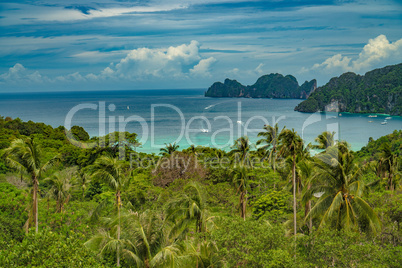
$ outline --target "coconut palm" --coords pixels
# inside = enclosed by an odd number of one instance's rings
[[[44,181],[47,181],[51,186],[48,192],[48,196],[51,197],[56,200],[56,212],[63,212],[64,205],[69,202],[70,196],[71,198],[70,191],[71,187],[70,180],[65,174],[60,174],[62,173],[58,172],[49,177]]]
[[[397,167],[398,165],[398,157],[396,153],[393,153],[390,144],[386,141],[380,148],[382,151],[380,156],[379,165],[380,174],[382,173],[385,174],[383,175],[388,174],[387,187],[389,190],[394,190],[394,184],[393,177],[395,176],[398,169]]]
[[[219,249],[214,241],[206,240],[202,240],[197,243],[197,241],[189,241],[185,243],[186,247],[186,256],[188,260],[185,264],[188,267],[208,268],[217,267],[227,267],[225,262],[219,255]]]
[[[79,170],[74,177],[73,176],[72,182],[75,188],[76,188],[82,192],[82,200],[84,200],[85,195],[85,191],[86,191],[91,181],[90,179],[90,175],[82,170]]]
[[[317,159],[316,166],[317,174],[313,176],[311,188],[304,196],[305,200],[314,196],[320,197],[315,205],[311,210],[307,217],[321,217],[319,228],[331,223],[338,229],[343,228],[350,229],[358,227],[362,220],[368,222],[368,229],[375,233],[380,227],[380,222],[376,214],[370,206],[363,200],[364,184],[360,179],[361,174],[359,166],[354,163],[354,157],[352,153],[348,151],[340,151],[337,146],[328,147],[326,153],[317,155]]]
[[[334,136],[335,136],[335,132],[334,132],[325,131],[318,135],[318,137],[314,140],[319,144],[317,145],[312,145],[311,148],[314,149],[319,149],[326,150],[328,147],[333,146],[335,145],[335,141]]]
[[[260,132],[258,133],[258,137],[262,137],[264,138],[257,141],[257,145],[263,144],[264,145],[258,149],[266,152],[266,154],[269,154],[269,160],[271,164],[274,171],[274,173],[276,169],[275,160],[276,160],[277,148],[279,140],[279,136],[280,132],[279,131],[278,125],[276,122],[275,126],[266,125],[265,124],[263,129],[266,131]]]
[[[115,192],[115,203],[117,210],[117,218],[120,219],[121,208],[122,204],[121,199],[121,194],[123,190],[129,183],[128,176],[128,170],[126,166],[125,162],[121,161],[117,158],[112,158],[108,156],[100,156],[95,162],[89,169],[92,174],[91,178],[97,179],[109,185]],[[120,235],[121,233],[119,221],[117,225],[116,241],[120,241]],[[118,247],[117,250],[117,266],[120,266],[120,252]],[[115,245],[119,246],[120,242]]]
[[[232,178],[232,183],[236,188],[238,194],[239,192],[239,203],[240,213],[241,217],[245,220],[246,215],[247,201],[247,193],[249,186],[249,181],[248,168],[245,166],[241,166],[239,167],[235,167],[231,169],[230,174]]]
[[[103,229],[95,236],[85,243],[86,246],[97,251],[102,255],[109,253],[117,253],[120,249],[122,258],[130,265],[137,267],[175,267],[180,263],[182,255],[184,251],[184,246],[178,237],[172,237],[170,234],[170,226],[164,223],[161,218],[148,211],[146,211],[140,214],[129,212],[121,217],[122,227],[122,237],[117,239],[116,231],[112,228],[108,231]]]
[[[296,212],[296,160],[297,156],[304,152],[304,148],[303,141],[294,129],[290,130],[289,129],[285,129],[280,133],[279,138],[280,144],[279,149],[280,155],[292,158],[292,174],[293,196],[293,212],[294,232],[295,236],[297,232]]]
[[[176,229],[182,229],[187,227],[191,222],[195,222],[195,228],[196,232],[203,232],[207,231],[207,223],[211,221],[214,217],[209,217],[205,199],[205,193],[201,186],[197,183],[191,182],[184,187],[183,192],[179,197],[172,200],[167,204],[166,209],[168,215],[167,219],[176,222]]]
[[[297,164],[297,170],[304,183],[304,192],[309,191],[311,188],[311,179],[313,178],[314,172],[314,162],[311,160],[305,159]],[[306,199],[304,205],[305,203],[305,216],[306,218],[308,214],[311,210],[311,199]],[[307,225],[309,229],[310,233],[312,229],[312,218],[310,217],[308,222]]]
[[[180,146],[175,144],[177,143],[170,144],[172,143],[166,144],[168,143],[165,143],[165,147],[160,149],[160,154],[164,156],[168,156],[174,153],[179,147]]]
[[[236,140],[235,141],[233,146],[231,152],[235,154],[235,156],[239,156],[239,161],[240,165],[251,165],[251,163],[249,159],[249,153],[251,150],[252,145],[251,144],[248,138],[249,137],[244,136],[242,137],[241,137]]]
[[[33,189],[32,190],[32,202],[33,200],[32,213],[29,214],[33,217],[27,221],[26,230],[30,229],[29,228],[29,222],[34,221],[35,225],[35,232],[38,233],[38,193],[39,181],[47,170],[52,167],[55,162],[57,161],[58,157],[55,157],[46,162],[43,161],[43,151],[38,143],[34,140],[30,138],[24,139],[17,139],[12,142],[9,148],[8,147],[5,151],[6,160],[10,166],[16,170],[21,174],[27,174],[30,176]]]

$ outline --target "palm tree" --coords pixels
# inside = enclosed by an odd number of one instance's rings
[[[172,237],[170,234],[170,226],[166,224],[158,217],[153,213],[146,211],[141,214],[130,212],[122,216],[121,220],[123,224],[122,238],[116,240],[116,234],[113,229],[111,231],[102,230],[88,241],[84,244],[88,247],[94,250],[99,251],[101,255],[108,253],[116,253],[121,249],[121,255],[128,264],[137,267],[174,267],[180,263],[182,255],[184,251],[184,246],[181,242],[180,237]]]
[[[206,240],[199,241],[192,241],[186,242],[186,251],[188,258],[189,262],[184,264],[188,267],[206,268],[219,267],[226,267],[226,263],[219,255],[219,249],[214,241]]]
[[[248,158],[249,153],[251,149],[251,145],[248,138],[243,136],[235,140],[233,147],[232,145],[233,150],[231,152],[235,154],[236,155],[240,156],[239,163],[240,161],[240,165],[249,165],[251,164]]]
[[[35,223],[35,232],[38,233],[38,191],[39,181],[44,173],[54,164],[58,157],[55,157],[46,162],[43,162],[43,152],[39,144],[34,140],[30,138],[25,139],[17,139],[12,142],[9,148],[8,147],[5,151],[6,160],[11,167],[15,169],[21,174],[26,173],[31,177],[31,182],[33,186],[32,197],[33,204],[32,209],[32,216]],[[29,222],[33,220],[28,218],[27,231],[29,227]]]
[[[248,182],[249,178],[248,174],[248,170],[246,166],[241,166],[239,167],[234,167],[230,172],[232,179],[232,183],[236,188],[238,193],[240,194],[239,199],[240,214],[243,219],[245,220],[246,215],[247,201],[247,191],[249,187]]]
[[[397,154],[393,153],[390,145],[387,141],[379,148],[383,151],[381,153],[381,157],[379,163],[380,167],[379,168],[384,174],[388,173],[388,177],[387,186],[388,190],[394,190],[394,185],[393,178],[395,174],[398,169],[397,167],[398,165],[398,158]]]
[[[260,132],[258,133],[258,137],[262,137],[264,138],[257,141],[257,145],[264,144],[260,149],[266,151],[268,154],[268,150],[269,152],[269,160],[273,168],[274,173],[276,169],[275,162],[277,151],[277,147],[278,145],[280,132],[279,131],[278,125],[276,122],[275,126],[265,125],[263,129],[266,131]]]
[[[161,148],[160,151],[161,151],[160,154],[164,156],[166,156],[170,155],[176,151],[179,147],[180,146],[175,144],[177,143],[170,144],[172,143],[167,144],[166,142],[165,144],[165,148]]]
[[[297,164],[297,167],[299,175],[303,178],[302,180],[304,183],[304,188],[303,192],[308,191],[311,189],[311,182],[310,182],[314,174],[314,162],[310,160],[306,159]],[[307,220],[307,216],[311,210],[311,199],[307,199],[306,201],[305,199],[305,216]],[[310,217],[307,225],[309,229],[310,234],[312,230],[312,218]]]
[[[320,223],[319,228],[331,222],[335,224],[337,229],[343,228],[350,229],[353,227],[357,228],[360,221],[364,219],[369,223],[368,228],[375,233],[380,227],[380,222],[376,214],[373,210],[362,198],[364,190],[364,184],[360,179],[360,167],[354,163],[354,157],[352,153],[348,151],[340,151],[336,146],[328,147],[326,154],[321,154],[317,155],[317,163],[316,161],[317,175],[313,176],[311,189],[305,193],[305,198],[310,198],[313,196],[319,196],[318,200],[307,216],[310,217],[322,216]]]
[[[317,145],[312,145],[311,148],[314,149],[319,149],[326,150],[328,147],[333,146],[335,145],[335,141],[334,136],[335,136],[335,132],[334,132],[325,131],[318,135],[318,137],[314,140],[319,144]]]
[[[168,215],[167,218],[168,219],[176,222],[176,228],[180,229],[184,228],[189,225],[190,222],[195,221],[195,228],[196,232],[203,232],[207,231],[207,222],[213,218],[208,216],[208,210],[206,204],[204,191],[199,184],[194,182],[191,182],[184,187],[183,192],[179,197],[174,199],[167,204],[166,210]]]
[[[127,186],[129,181],[127,177],[128,170],[125,163],[117,158],[112,158],[108,156],[100,156],[90,168],[92,174],[92,178],[98,179],[109,185],[115,192],[115,204],[117,208],[117,217],[120,221],[120,215],[122,203],[121,200],[121,194],[123,189]],[[120,236],[121,232],[120,227],[120,222],[118,222],[117,227],[117,241],[120,241]],[[117,250],[117,266],[120,266],[120,252],[118,247]]]
[[[71,196],[70,193],[71,184],[70,183],[70,179],[64,174],[59,173],[55,173],[50,177],[45,180],[48,181],[51,186],[50,190],[49,188],[48,196],[51,197],[56,200],[56,212],[62,212],[65,204],[68,202]]]
[[[84,200],[85,194],[86,189],[87,191],[88,186],[91,181],[90,179],[90,175],[82,170],[79,170],[73,178],[72,181],[74,186],[80,190],[81,192],[82,190],[82,200]]]
[[[296,212],[296,156],[303,152],[303,141],[294,129],[290,130],[285,128],[279,135],[280,147],[280,154],[287,157],[291,157],[292,161],[292,174],[293,196],[293,210],[294,232],[295,236],[297,232]]]

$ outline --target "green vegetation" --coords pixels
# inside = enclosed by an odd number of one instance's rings
[[[262,76],[257,80],[255,84],[246,87],[235,80],[226,79],[224,83],[216,82],[209,88],[205,94],[206,97],[237,97],[260,98],[289,98],[306,99],[309,95],[316,87],[316,80],[314,79],[309,82],[307,81],[300,86],[299,85],[297,79],[291,75],[284,76],[278,73],[272,74]]]
[[[315,91],[311,93],[307,100],[300,103],[294,110],[304,112],[329,111],[360,113],[383,113],[402,116],[402,64],[397,65],[389,66],[368,72],[363,76],[357,75],[351,72],[345,73],[338,77],[334,77],[325,85],[316,89]]]
[[[68,132],[62,127],[54,128],[41,124],[0,117],[0,267],[281,267],[400,267],[402,252],[402,155],[402,131],[398,130],[377,140],[370,139],[369,144],[357,152],[351,151],[345,141],[334,141],[334,133],[324,132],[317,135],[316,144],[305,145],[296,131],[285,128],[279,131],[278,126],[261,126],[260,140],[256,148],[245,136],[235,140],[231,151],[227,152],[213,148],[192,146],[179,152],[177,144],[167,144],[161,155],[138,153],[134,150],[138,144],[135,133],[113,133],[101,138],[90,138],[83,128],[77,127]],[[82,144],[101,143],[101,147],[73,146],[66,138],[67,133],[72,133]],[[312,157],[309,152],[309,148],[317,148],[321,152]]]

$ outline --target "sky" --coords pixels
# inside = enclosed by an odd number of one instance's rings
[[[336,0],[311,1],[291,0],[252,1],[232,0],[99,0],[90,1],[76,0],[28,0],[12,1],[2,0],[0,7],[0,93],[51,91],[155,89],[175,89],[208,88],[214,81],[222,81],[226,78],[235,79],[246,85],[252,84],[262,75],[272,73],[290,74],[296,77],[301,85],[305,80],[317,79],[318,85],[323,85],[331,78],[350,71],[361,74],[373,69],[402,62],[402,2],[387,0]]]

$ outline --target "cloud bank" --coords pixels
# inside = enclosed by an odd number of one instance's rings
[[[348,71],[357,72],[365,70],[368,70],[377,64],[393,58],[400,59],[402,56],[402,38],[392,43],[389,41],[385,35],[380,35],[373,39],[370,39],[366,45],[363,48],[356,59],[352,59],[351,57],[345,56],[341,54],[337,54],[327,59],[321,63],[314,64],[310,69],[302,69],[302,71],[317,70],[319,71],[332,73],[335,72],[346,72]]]
[[[158,79],[166,79],[183,80],[195,77],[209,77],[211,69],[216,60],[214,57],[203,58],[199,51],[200,44],[194,40],[187,44],[183,44],[175,47],[171,46],[167,48],[157,48],[153,49],[144,47],[132,50],[116,64],[110,63],[110,65],[98,73],[91,73],[84,75],[78,72],[53,78],[41,75],[38,71],[31,71],[25,68],[22,64],[18,63],[13,66],[5,73],[0,75],[0,83],[17,83],[24,82],[28,83],[59,82],[74,82],[97,81],[114,80],[143,81]]]

